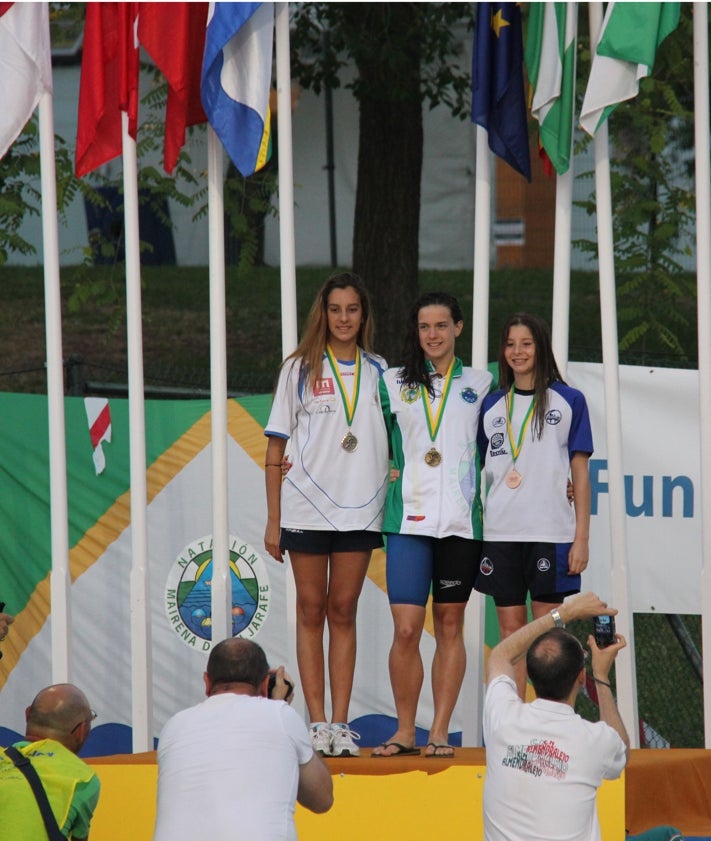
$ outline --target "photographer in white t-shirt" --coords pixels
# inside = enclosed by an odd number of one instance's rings
[[[295,802],[316,813],[326,812],[333,804],[333,783],[327,766],[314,751],[306,725],[288,703],[293,687],[285,678],[283,666],[275,670],[273,688],[269,697],[270,670],[263,650],[253,641],[230,637],[212,648],[204,677],[207,700],[174,715],[164,726],[158,745],[158,800],[154,841],[173,841],[177,838],[203,838],[212,841],[232,841],[236,838],[258,838],[262,841],[296,841],[294,818]]]

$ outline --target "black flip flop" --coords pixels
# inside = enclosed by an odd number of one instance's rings
[[[379,747],[383,748],[394,747],[398,749],[395,752],[390,754],[376,754],[372,753],[370,757],[377,758],[389,758],[401,756],[413,756],[422,754],[420,748],[414,747],[408,747],[396,742],[383,742]]]

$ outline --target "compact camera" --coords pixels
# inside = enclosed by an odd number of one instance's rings
[[[269,673],[268,690],[268,697],[271,699],[273,695],[273,691],[275,687],[276,681],[276,671],[272,671]],[[288,698],[292,695],[294,690],[294,686],[289,680],[285,678],[285,682],[287,686],[288,690],[286,696],[284,700],[288,700]]]
[[[610,646],[616,642],[614,617],[609,615],[601,615],[594,618],[594,628],[593,632],[598,648],[604,648]]]

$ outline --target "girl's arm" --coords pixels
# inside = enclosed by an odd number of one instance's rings
[[[573,489],[576,524],[575,537],[569,553],[569,574],[581,574],[587,568],[589,557],[589,532],[591,497],[591,490],[588,466],[590,455],[586,453],[575,452],[571,460],[571,472]]]
[[[282,462],[286,446],[287,439],[272,434],[268,439],[265,461],[265,476],[267,507],[267,522],[264,541],[266,549],[275,560],[283,563],[283,554],[279,547],[280,541],[280,509],[282,474]]]

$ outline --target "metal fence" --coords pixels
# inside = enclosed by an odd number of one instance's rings
[[[703,691],[701,668],[701,617],[696,615],[648,614],[634,614],[634,631],[638,713],[640,728],[639,741],[642,748],[704,748]],[[586,695],[578,701],[578,713],[590,720],[598,720],[597,705]],[[582,623],[571,623],[570,629],[584,645],[591,628]]]

